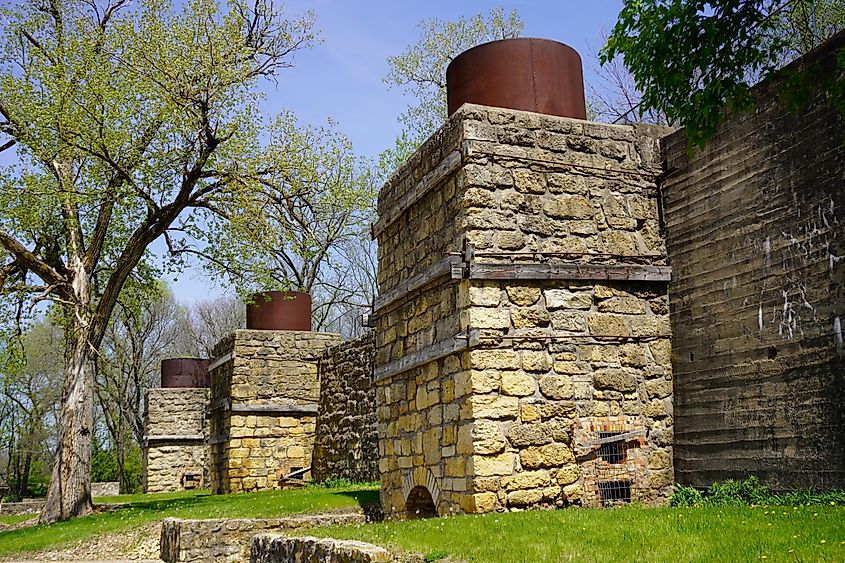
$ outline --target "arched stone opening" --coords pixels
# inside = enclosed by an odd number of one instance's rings
[[[418,485],[412,488],[406,500],[405,511],[407,518],[412,519],[417,519],[437,517],[437,510],[431,494],[425,486]]]

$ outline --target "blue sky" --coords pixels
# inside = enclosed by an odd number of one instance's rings
[[[338,123],[339,129],[351,139],[357,152],[365,156],[374,156],[389,146],[399,131],[396,118],[410,102],[398,88],[388,89],[381,79],[387,74],[386,57],[399,54],[418,39],[417,22],[430,18],[451,19],[489,10],[501,4],[507,12],[515,8],[525,22],[524,36],[548,38],[564,42],[575,48],[582,55],[586,81],[590,82],[592,61],[589,54],[600,46],[602,30],[610,32],[622,4],[621,0],[595,0],[588,2],[574,0],[497,2],[443,0],[412,2],[318,0],[314,1],[290,0],[284,7],[291,16],[314,10],[323,42],[295,56],[296,67],[281,72],[277,86],[268,88],[265,109],[269,115],[287,107],[297,114],[301,123],[321,124],[330,117]],[[177,282],[171,282],[177,299],[185,304],[211,298],[222,293],[197,270],[184,271]]]

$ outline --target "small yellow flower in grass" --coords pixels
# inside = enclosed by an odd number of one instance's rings
[[[826,543],[826,540],[822,539],[823,540],[820,540],[821,545],[822,544]]]

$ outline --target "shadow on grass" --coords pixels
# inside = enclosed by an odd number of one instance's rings
[[[137,509],[157,511],[163,511],[175,509],[182,509],[210,503],[209,502],[214,496],[209,492],[189,497],[168,499],[156,499],[137,501],[122,503],[102,503],[94,505],[97,512],[112,512],[129,509]]]
[[[384,513],[381,506],[379,490],[360,490],[356,491],[339,491],[335,494],[353,498],[356,501],[363,511],[366,517],[367,521],[372,522],[380,521],[384,520]]]

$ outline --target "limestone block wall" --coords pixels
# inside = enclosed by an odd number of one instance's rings
[[[375,389],[372,383],[375,349],[375,333],[370,331],[357,339],[325,350],[319,362],[320,395],[312,469],[313,479],[318,482],[333,479],[343,478],[358,482],[378,481],[378,432],[376,416]]]
[[[145,396],[145,429],[143,455],[145,492],[168,492],[208,486],[208,428],[207,409],[210,391],[206,388],[160,388],[148,390]]]
[[[379,546],[358,541],[338,540],[330,538],[318,538],[309,536],[295,537],[289,537],[276,534],[260,534],[253,538],[251,544],[250,561],[257,563],[275,563],[281,561],[295,561],[299,563],[319,563],[332,562],[355,563],[389,563],[395,561],[391,553]]]
[[[316,514],[304,514],[285,517],[256,519],[237,519],[227,518],[196,520],[192,519],[165,518],[161,524],[159,558],[168,563],[205,562],[225,562],[238,563],[250,560],[250,546],[252,538],[259,534],[272,533],[291,535],[316,527],[363,524],[367,519],[360,509]]]
[[[662,502],[672,485],[672,398],[667,287],[670,274],[660,229],[655,180],[660,171],[657,138],[667,131],[660,128],[617,126],[465,104],[381,190],[375,234],[379,242],[379,285],[376,377],[382,498],[387,514],[459,513],[575,503],[595,506],[635,500]]]
[[[782,79],[754,87],[757,109],[724,122],[704,148],[689,154],[683,130],[664,140],[667,175],[664,184],[668,252],[675,275],[671,290],[674,349],[676,435],[675,460],[678,482],[703,488],[715,481],[755,474],[774,489],[810,488],[845,489],[845,348],[842,335],[845,307],[845,125],[823,91],[809,90],[805,106],[792,112],[781,103]],[[840,34],[824,47],[786,68],[786,76],[801,68],[810,73],[799,80],[804,85],[819,85],[829,78],[835,56],[845,45],[845,34]]]
[[[211,380],[210,455],[211,489],[216,494],[281,488],[285,477],[294,471],[310,468],[315,437],[319,392],[317,362],[325,349],[337,343],[341,337],[335,334],[300,331],[275,331],[240,329],[218,343],[214,350],[215,360],[208,366]]]

